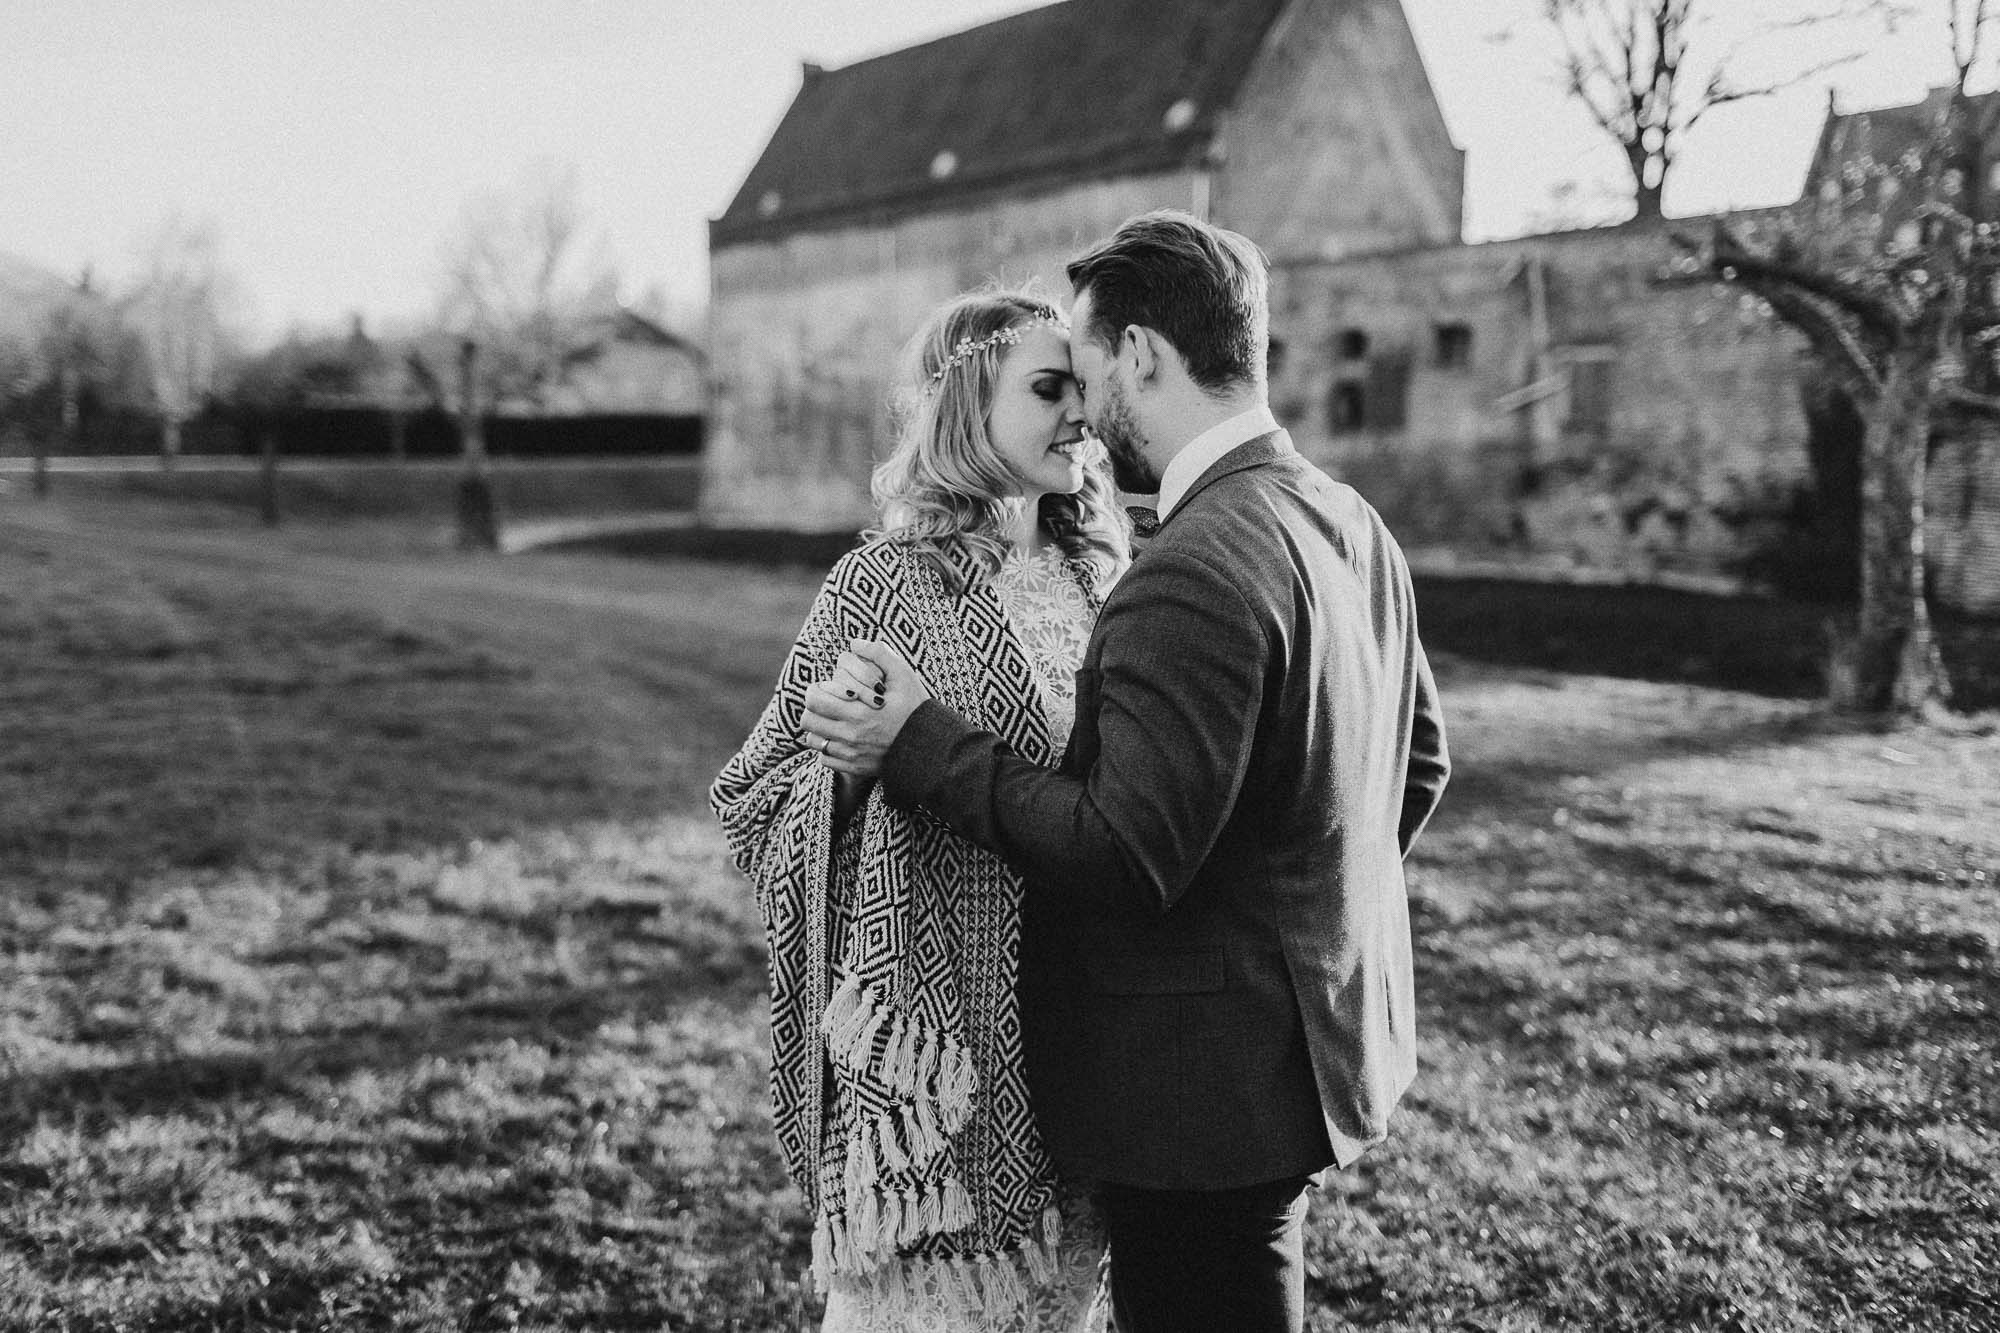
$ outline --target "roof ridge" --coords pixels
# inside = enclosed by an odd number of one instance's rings
[[[1194,166],[1214,133],[1216,114],[1234,103],[1273,24],[1294,0],[1057,0],[805,78],[761,154],[710,231],[712,244],[785,232],[839,215],[904,211],[949,203],[1009,179],[1056,182]]]
[[[1025,8],[997,16],[972,26],[937,35],[909,45],[875,53],[839,66],[818,66],[814,79],[825,79],[848,75],[875,63],[905,56],[1026,18],[1043,14],[1047,11],[1080,3],[1085,0],[1044,0]]]

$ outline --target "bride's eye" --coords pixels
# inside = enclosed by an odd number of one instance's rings
[[[1053,378],[1044,378],[1034,383],[1033,390],[1037,396],[1046,401],[1052,402],[1059,401],[1062,396],[1062,386],[1060,381]]]

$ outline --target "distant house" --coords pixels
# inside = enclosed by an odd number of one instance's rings
[[[868,470],[888,444],[887,394],[898,351],[935,304],[981,282],[1038,279],[1064,299],[1063,262],[1131,214],[1161,205],[1181,207],[1252,235],[1281,263],[1458,239],[1462,218],[1463,155],[1452,143],[1398,0],[1067,0],[836,70],[807,65],[795,99],[732,202],[711,225],[713,409],[702,505],[717,521],[807,528],[851,527],[868,517]]]
[[[538,410],[546,415],[593,415],[616,414],[700,417],[705,409],[706,358],[696,345],[637,312],[622,308],[598,318],[590,327],[588,340],[567,358],[563,376],[543,394]]]
[[[693,454],[702,446],[706,372],[701,348],[638,312],[614,307],[587,321],[570,345],[556,377],[532,394],[517,392],[486,404],[488,445],[495,454],[554,456]],[[264,423],[274,425],[283,451],[310,455],[415,456],[450,454],[459,447],[446,409],[455,405],[458,338],[440,333],[377,339],[357,321],[346,335],[291,340],[267,354],[267,378],[287,396],[282,405],[263,404]]]
[[[1938,120],[1948,108],[1953,91],[1949,86],[1932,89],[1923,100],[1906,105],[1841,112],[1830,105],[1807,175],[1802,197],[1805,202],[1831,202],[1837,198],[1845,172],[1868,158],[1878,163],[1893,163],[1906,154],[1921,149]],[[1971,97],[1975,113],[1984,123],[1988,148],[1987,160],[1979,164],[1977,185],[1990,195],[2000,194],[2000,145],[1993,131],[2000,126],[2000,92]],[[1908,221],[1895,198],[1882,200],[1893,221]]]

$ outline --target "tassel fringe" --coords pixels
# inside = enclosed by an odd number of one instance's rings
[[[1061,1257],[1053,1246],[1032,1235],[1010,1250],[969,1258],[963,1255],[924,1259],[884,1256],[879,1266],[868,1271],[823,1273],[816,1261],[812,1274],[823,1295],[835,1286],[868,1294],[872,1308],[888,1316],[895,1326],[1006,1327],[1026,1310],[1035,1292],[1057,1281],[1062,1272]],[[815,1229],[816,1256],[820,1233]]]
[[[827,1043],[829,1056],[844,1068],[873,1077],[903,1097],[917,1101],[934,1100],[938,1105],[947,1131],[955,1130],[969,1113],[979,1083],[970,1054],[954,1034],[942,1034],[913,1016],[896,1013],[881,994],[851,974],[845,977],[826,1006],[820,1026]]]

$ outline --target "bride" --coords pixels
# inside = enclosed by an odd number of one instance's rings
[[[806,688],[830,677],[854,699],[870,698],[876,682],[835,676],[840,653],[855,637],[890,642],[914,663],[935,696],[1050,767],[1060,761],[1074,714],[1075,674],[1102,598],[1130,559],[1126,529],[1096,442],[1087,438],[1062,315],[1030,295],[988,291],[959,298],[936,312],[912,343],[895,449],[873,477],[881,527],[833,567],[785,664],[773,699],[710,793],[736,862],[754,884],[771,948],[773,1117],[790,1172],[812,1208],[813,1275],[827,1296],[827,1333],[1005,1330],[1093,1333],[1108,1322],[1103,1231],[1080,1192],[1056,1177],[1028,1107],[1016,989],[1021,883],[1002,861],[923,816],[889,806],[869,782],[831,771],[800,727]]]

